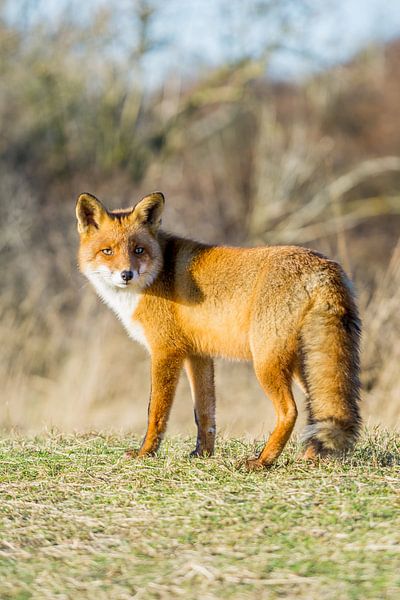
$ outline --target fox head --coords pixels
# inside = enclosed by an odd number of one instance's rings
[[[164,195],[158,191],[143,198],[136,206],[130,208],[110,211],[93,195],[86,193],[81,194],[77,200],[76,213],[80,237],[79,266],[82,273],[88,277],[96,287],[120,289],[134,289],[138,291],[145,288],[155,280],[162,266],[162,252],[156,236],[161,222],[161,215],[164,205]]]

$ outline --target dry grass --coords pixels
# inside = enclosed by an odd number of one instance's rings
[[[398,495],[399,489],[400,435],[372,429],[364,434],[353,456],[343,461],[325,461],[313,468],[295,460],[299,447],[292,442],[274,469],[261,473],[247,473],[234,468],[237,460],[254,453],[257,443],[234,439],[219,439],[216,458],[205,460],[187,458],[194,439],[167,439],[159,457],[133,462],[123,459],[123,449],[133,441],[130,437],[104,434],[80,436],[50,435],[41,438],[5,437],[0,444],[1,541],[0,546],[0,597],[5,600],[31,600],[75,598],[103,600],[184,598],[188,600],[227,598],[297,598],[301,599],[398,598],[400,590],[399,564],[400,530]]]

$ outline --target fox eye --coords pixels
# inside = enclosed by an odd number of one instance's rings
[[[101,250],[102,253],[106,255],[112,255],[113,253],[113,252],[111,248],[105,248]]]
[[[144,248],[139,246],[135,248],[134,252],[136,255],[140,255],[144,253]]]

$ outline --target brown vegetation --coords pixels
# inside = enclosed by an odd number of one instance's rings
[[[1,211],[0,238],[2,269],[0,339],[1,426],[31,431],[53,426],[64,429],[119,428],[142,430],[145,421],[148,390],[148,361],[143,350],[129,340],[120,326],[77,273],[74,201],[80,191],[91,191],[114,207],[130,204],[149,191],[160,188],[168,199],[164,227],[194,238],[230,244],[293,243],[312,247],[340,260],[356,280],[364,325],[363,352],[364,415],[373,421],[395,426],[399,417],[399,380],[398,376],[400,320],[398,310],[400,282],[400,118],[398,112],[400,89],[400,42],[368,50],[350,62],[309,79],[300,86],[277,84],[266,79],[264,61],[248,60],[209,72],[186,86],[172,75],[158,91],[145,95],[136,75],[141,64],[136,55],[119,64],[99,52],[105,25],[100,18],[89,32],[65,27],[52,36],[44,27],[22,32],[0,20],[1,87],[0,192]],[[272,427],[271,413],[247,365],[217,365],[219,424],[230,430],[260,434]],[[192,423],[192,415],[187,384],[182,382],[171,422],[172,431]],[[265,411],[265,423],[258,422],[253,404]]]

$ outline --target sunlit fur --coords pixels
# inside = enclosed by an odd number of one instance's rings
[[[143,343],[150,353],[152,366],[148,429],[138,455],[142,456],[156,452],[164,433],[181,368],[185,366],[193,396],[198,434],[195,455],[212,455],[215,438],[215,402],[213,357],[252,361],[259,383],[274,405],[277,417],[276,426],[259,456],[247,462],[249,469],[271,465],[282,451],[294,427],[297,411],[291,388],[293,378],[297,379],[306,394],[309,422],[304,435],[307,458],[348,449],[357,437],[360,425],[359,406],[359,342],[360,324],[350,282],[339,265],[308,249],[288,246],[279,247],[239,248],[206,245],[167,234],[159,228],[165,199],[161,193],[155,192],[138,203],[135,208],[109,212],[93,195],[82,194],[77,203],[78,229],[80,233],[79,266],[103,299],[116,313],[132,337]],[[132,279],[126,284],[120,274],[124,271],[132,271]],[[139,246],[145,250],[137,257],[135,250]],[[104,255],[103,249],[111,249],[112,255]]]

